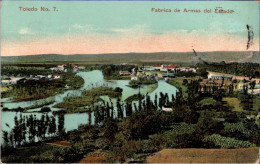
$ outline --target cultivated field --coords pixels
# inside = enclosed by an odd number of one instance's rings
[[[158,152],[153,155],[148,157],[147,159],[147,163],[255,163],[259,158],[259,148],[243,148],[241,149],[163,149],[162,151]]]

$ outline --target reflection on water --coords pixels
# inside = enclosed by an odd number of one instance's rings
[[[49,106],[53,111],[57,110],[61,110],[57,108],[52,107],[58,103],[63,102],[63,99],[68,96],[80,96],[84,90],[88,90],[94,88],[102,86],[106,86],[116,88],[114,87],[119,87],[123,89],[122,94],[121,101],[124,101],[128,97],[135,94],[139,94],[139,88],[135,88],[128,87],[129,80],[117,80],[105,81],[102,72],[98,70],[87,72],[80,72],[76,74],[84,79],[84,85],[80,89],[76,90],[68,90],[61,94],[57,94],[54,98],[55,102],[46,106]],[[171,99],[171,94],[176,95],[176,88],[170,85],[162,80],[163,81],[158,81],[158,85],[156,84],[144,86],[140,87],[140,94],[146,94],[150,95],[152,102],[155,98],[155,94],[159,95],[160,92],[164,93],[168,93],[170,101]],[[73,114],[65,114],[65,127],[66,131],[77,129],[80,124],[88,124],[89,120],[89,113],[75,113]],[[29,107],[37,103],[39,104],[51,98],[44,99],[35,101],[13,102],[8,102],[8,99],[1,100],[3,104],[3,107],[6,107],[10,109],[20,107]],[[10,112],[6,111],[1,113],[2,130],[11,130],[6,126],[6,122],[11,128],[14,127],[14,118],[16,114],[20,115],[20,112]],[[107,102],[110,102],[110,98],[107,96],[101,96],[101,98]],[[91,116],[91,124],[94,124],[95,119],[94,118],[94,114],[92,111]],[[116,106],[116,99],[111,99],[115,108]],[[42,114],[40,113],[35,113],[36,117],[40,118]],[[35,111],[40,110],[40,108],[36,108],[28,111]],[[32,113],[22,113],[22,115],[29,115]],[[114,110],[114,116],[116,116],[116,107]],[[49,112],[48,115],[52,115]]]

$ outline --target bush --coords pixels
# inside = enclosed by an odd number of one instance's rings
[[[196,133],[192,133],[194,134],[185,134],[177,136],[176,141],[177,146],[175,147],[180,148],[216,148],[215,144],[213,144],[215,143],[207,140],[204,140],[204,139],[203,135]]]
[[[153,135],[149,140],[149,143],[150,149],[154,151],[158,151],[164,148],[166,148],[167,138],[165,136],[156,134],[157,135]]]
[[[46,112],[50,112],[51,111],[50,107],[42,107],[40,111],[41,112],[45,113]]]

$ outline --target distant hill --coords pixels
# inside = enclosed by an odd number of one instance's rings
[[[2,56],[1,58],[2,64],[9,63],[55,63],[59,62],[84,63],[117,63],[197,63],[202,61],[211,62],[218,62],[225,61],[226,63],[233,62],[238,62],[242,63],[245,62],[260,63],[260,56],[259,52],[253,51],[249,52],[197,52],[197,56],[191,52],[182,53],[174,52],[169,52],[147,53],[122,53],[100,54],[79,54],[71,55],[49,54],[34,55],[22,56]]]

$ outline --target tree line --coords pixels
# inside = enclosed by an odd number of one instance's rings
[[[65,132],[64,125],[64,115],[59,115],[58,118],[58,123],[56,123],[56,119],[54,116],[50,116],[46,114],[41,115],[41,118],[38,119],[35,115],[32,114],[28,116],[22,116],[22,114],[21,113],[18,119],[17,114],[14,118],[14,122],[15,124],[13,128],[9,131],[2,130],[3,134],[4,147],[15,147],[26,144],[44,140],[48,137],[52,137],[61,135]],[[5,125],[10,128],[9,123]]]

